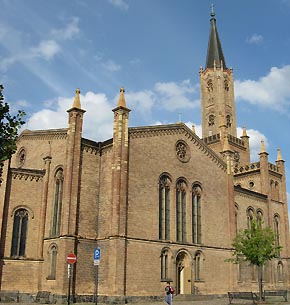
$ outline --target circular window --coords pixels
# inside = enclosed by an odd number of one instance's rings
[[[17,160],[18,164],[18,167],[22,167],[24,165],[26,157],[26,152],[24,148],[23,148],[19,151]]]
[[[252,181],[249,182],[249,187],[252,188],[254,187],[254,182]]]
[[[181,140],[177,142],[175,146],[176,154],[177,158],[182,162],[188,162],[190,159],[190,153],[188,145],[183,141],[182,142]]]

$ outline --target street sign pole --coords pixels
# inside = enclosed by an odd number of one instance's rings
[[[77,260],[77,258],[75,254],[73,253],[69,253],[71,254],[68,254],[66,259],[68,264],[68,293],[67,304],[70,305],[70,296],[71,280],[71,274],[72,264],[74,264]]]
[[[101,252],[99,247],[98,247],[94,249],[94,264],[96,267],[96,271],[95,288],[95,305],[98,305],[98,268],[100,260],[100,256]]]
[[[71,279],[71,264],[68,264],[68,281],[69,279],[68,286],[68,293],[67,304],[70,305],[70,295]]]

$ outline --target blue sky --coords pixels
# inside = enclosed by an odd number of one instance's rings
[[[210,26],[210,6],[213,1],[201,0],[24,0],[0,0],[0,81],[5,87],[4,95],[12,110],[23,109],[27,114],[25,127],[29,129],[41,129],[67,127],[67,110],[72,105],[75,89],[80,87],[82,107],[86,110],[84,121],[84,137],[99,141],[112,137],[112,110],[115,106],[121,85],[125,87],[127,106],[132,110],[130,114],[130,126],[175,123],[180,119],[190,126],[194,124],[199,135],[201,121],[199,83],[199,68],[205,65]],[[214,3],[218,29],[227,65],[234,68],[237,123],[239,136],[242,126],[246,126],[252,147],[251,162],[257,161],[261,138],[265,140],[270,162],[275,163],[279,146],[286,165],[288,194],[290,190],[290,140],[289,132],[290,104],[290,0],[247,0],[241,1],[219,0]]]

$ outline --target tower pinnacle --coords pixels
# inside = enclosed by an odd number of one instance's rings
[[[125,90],[124,87],[121,87],[120,90],[120,94],[118,102],[118,108],[119,106],[126,107],[126,103],[124,95]]]

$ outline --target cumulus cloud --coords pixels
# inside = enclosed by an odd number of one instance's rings
[[[281,68],[272,67],[268,75],[262,77],[257,80],[247,80],[243,81],[237,80],[235,83],[235,95],[237,100],[243,100],[263,107],[267,107],[279,111],[285,111],[290,114],[290,88],[289,84],[290,72],[290,65],[286,65]]]
[[[196,92],[196,87],[192,85],[189,80],[185,80],[180,83],[172,82],[162,83],[160,82],[156,83],[154,89],[158,97],[159,104],[165,109],[170,111],[174,111],[178,109],[190,109],[195,108],[199,106],[199,100],[192,100],[192,94]]]
[[[57,39],[62,39],[66,40],[75,38],[79,33],[80,32],[79,25],[79,18],[75,17],[73,17],[71,21],[64,28],[60,29],[53,29],[51,32],[52,35]]]
[[[110,3],[114,6],[123,10],[128,10],[129,8],[129,6],[127,2],[123,0],[109,0]]]
[[[263,36],[258,34],[253,34],[252,36],[247,38],[246,41],[247,43],[252,44],[257,44],[257,45],[262,43],[263,41]]]
[[[31,53],[25,55],[29,58],[36,57],[40,57],[46,59],[44,60],[49,60],[53,58],[55,55],[61,51],[61,47],[58,45],[56,41],[52,40],[43,40],[45,41],[41,41],[37,47],[31,48]]]
[[[99,141],[100,140],[104,140],[112,137],[112,125],[113,123],[112,106],[105,95],[92,92],[88,92],[84,95],[80,94],[82,109],[85,109],[83,131],[83,136],[90,139]],[[32,130],[37,129],[66,128],[68,120],[67,110],[70,109],[73,103],[74,97],[69,98],[59,97],[55,102],[54,106],[55,110],[45,109],[33,114],[29,119],[27,123],[27,128]]]

